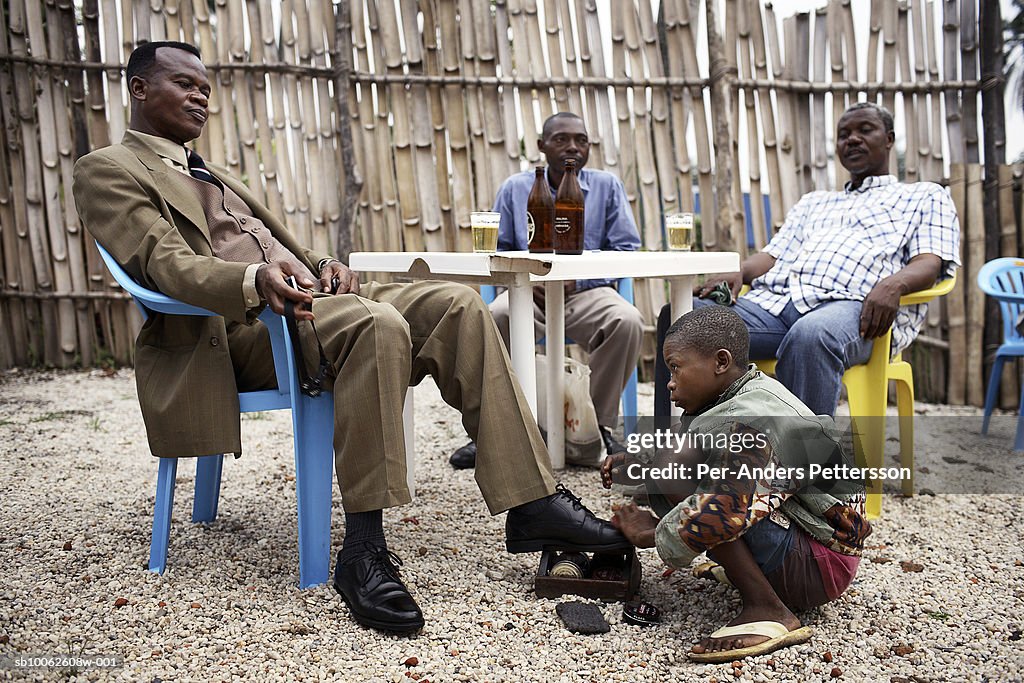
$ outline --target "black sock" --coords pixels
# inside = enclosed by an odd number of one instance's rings
[[[339,562],[345,562],[353,557],[366,551],[365,543],[369,543],[380,548],[386,548],[386,542],[383,529],[382,510],[375,510],[366,512],[352,513],[345,513],[345,535],[343,545],[339,555]]]

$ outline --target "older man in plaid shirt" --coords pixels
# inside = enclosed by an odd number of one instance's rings
[[[959,265],[959,226],[954,206],[946,190],[931,182],[903,184],[889,173],[889,153],[894,142],[893,117],[886,109],[868,101],[851,105],[837,123],[836,155],[852,177],[842,191],[815,191],[804,196],[788,213],[785,223],[766,248],[742,261],[741,271],[710,279],[707,285],[696,290],[695,307],[714,304],[704,298],[713,286],[725,279],[735,299],[743,283],[751,286],[750,292],[736,300],[735,309],[749,328],[751,358],[777,358],[776,377],[816,414],[834,415],[840,395],[842,374],[850,367],[868,361],[874,341],[892,327],[893,353],[911,344],[925,319],[926,304],[899,308],[900,296],[932,286],[936,281],[950,277]],[[656,360],[656,415],[668,415],[668,371],[660,355]],[[658,319],[659,346],[672,319],[666,306]]]

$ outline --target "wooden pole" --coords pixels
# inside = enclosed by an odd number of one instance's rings
[[[831,184],[828,178],[828,151],[826,147],[827,132],[830,127],[825,114],[825,94],[813,94],[811,98],[811,115],[813,136],[812,169],[813,186],[818,189],[830,188]],[[828,26],[827,7],[817,8],[814,14],[813,41],[813,79],[817,82],[826,82],[826,44],[828,40]]]
[[[334,253],[346,263],[352,250],[352,226],[356,207],[362,188],[362,179],[357,172],[353,139],[353,126],[349,100],[350,94],[349,76],[352,68],[352,35],[350,19],[351,13],[350,0],[339,0],[335,15],[336,52],[331,58],[338,72],[335,81],[335,98],[339,120],[340,146],[344,181],[342,192],[340,227],[334,247]]]
[[[705,6],[708,37],[709,65],[711,85],[711,108],[714,116],[716,217],[717,241],[728,250],[738,249],[738,229],[734,223],[735,211],[731,192],[733,180],[732,172],[733,166],[731,139],[732,134],[729,128],[729,112],[731,108],[732,80],[736,74],[730,71],[718,25],[714,2],[707,2]]]
[[[962,77],[974,80],[978,75],[978,36],[977,9],[974,0],[963,0],[960,4],[960,41]],[[966,155],[965,159],[968,164],[975,164],[980,162],[979,140],[977,122],[977,92],[969,89],[962,93],[964,143],[966,147]]]
[[[1001,170],[1005,162],[1005,146],[1006,142],[1003,73],[1003,23],[999,3],[986,3],[982,2],[980,18],[982,97],[982,116],[984,128],[984,176],[983,209],[985,232],[984,258],[987,262],[1000,256],[1003,235],[1000,206],[1001,194],[1000,188]],[[986,296],[984,307],[984,324],[983,343],[985,348],[996,348],[1001,343],[1002,335],[998,303],[993,299]],[[984,377],[988,377],[988,364],[984,368]]]
[[[16,66],[14,72],[14,89],[18,110],[23,155],[21,173],[23,183],[20,193],[16,187],[16,197],[23,192],[27,217],[19,236],[27,242],[30,261],[24,265],[25,284],[33,283],[29,291],[53,291],[52,262],[46,231],[47,223],[44,201],[45,192],[41,176],[43,165],[39,147],[39,129],[35,108],[39,87],[26,65]],[[59,324],[56,307],[52,301],[43,301],[40,306],[41,318],[30,324],[35,331],[37,359],[48,365],[58,365],[61,359],[58,337]],[[17,56],[27,56],[31,17],[28,13],[24,2],[14,0],[10,6],[11,52]],[[29,7],[38,10],[34,0],[28,0]]]
[[[444,94],[452,169],[453,207],[455,230],[455,250],[460,251],[470,251],[472,246],[470,223],[470,213],[473,209],[473,194],[470,190],[473,186],[470,155],[470,142],[463,89],[455,84],[444,86]],[[460,55],[458,23],[454,3],[445,2],[440,4],[441,42],[442,69],[446,75],[459,73],[462,62]]]
[[[949,336],[949,357],[963,359],[967,358],[967,332],[966,327],[967,315],[965,292],[968,286],[964,283],[969,281],[969,273],[965,267],[963,274],[958,279],[955,287],[944,299],[948,316]],[[949,185],[951,196],[960,220],[961,234],[961,263],[967,264],[965,257],[967,253],[966,238],[969,215],[966,209],[966,172],[963,162],[951,163]],[[967,374],[964,367],[949,367],[946,402],[952,405],[964,405],[967,398],[966,380]]]
[[[776,91],[779,138],[778,152],[779,182],[782,195],[782,204],[780,218],[793,206],[802,194],[797,185],[796,174],[797,163],[795,150],[796,140],[796,127],[793,121],[792,93]],[[765,9],[765,22],[767,42],[771,60],[772,73],[775,79],[785,78],[791,80],[791,69],[788,64],[783,64],[775,14],[770,4]]]
[[[998,170],[999,189],[1000,195],[999,203],[1000,243],[999,256],[1019,255],[1021,251],[1018,239],[1016,219],[1014,208],[1014,166],[1001,165]],[[1019,361],[1011,360],[1004,368],[1000,385],[999,405],[1004,408],[1016,408],[1019,400],[1018,376],[1017,372]],[[986,359],[1002,341],[1001,336],[994,341],[995,347],[986,337]]]
[[[7,96],[0,101],[0,120],[3,124],[0,133],[0,222],[4,227],[0,232],[0,245],[3,257],[2,281],[5,288],[21,290],[27,273],[22,272],[22,264],[27,261],[23,245],[24,241],[20,236],[25,228],[25,219],[19,205],[24,203],[19,199],[17,179],[20,175],[21,161],[20,147],[17,136],[17,113],[14,98]],[[31,342],[29,335],[29,314],[25,308],[36,305],[17,300],[8,302],[3,311],[10,323],[10,340],[9,362],[20,367],[30,362]],[[4,61],[0,66],[0,93],[13,93],[12,64]],[[9,55],[6,13],[0,11],[0,57]]]
[[[957,11],[957,0],[943,0],[943,78],[948,79],[956,79],[960,72],[960,64],[958,58],[958,45],[959,15]],[[963,126],[963,118],[961,110],[960,99],[955,91],[946,91],[944,95],[944,100],[950,164],[963,163],[965,159],[965,152]]]
[[[766,162],[769,187],[769,206],[771,214],[771,229],[765,240],[771,237],[783,223],[785,211],[780,178],[779,147],[776,123],[775,108],[770,90],[766,86],[757,89],[758,103],[761,115],[761,130]],[[748,0],[748,15],[751,19],[751,33],[756,79],[767,80],[768,68],[764,22],[761,13],[761,3],[756,0]],[[748,135],[748,140],[752,141],[757,140],[756,136]],[[749,144],[751,148],[756,148],[757,144]]]
[[[965,282],[972,284],[977,282],[977,275],[985,261],[986,226],[985,222],[981,164],[972,163],[966,165],[966,196],[967,228],[962,238],[966,241]],[[985,294],[978,286],[968,286],[966,290],[966,351],[966,401],[968,405],[983,406],[983,355],[984,343],[983,332],[985,301]]]

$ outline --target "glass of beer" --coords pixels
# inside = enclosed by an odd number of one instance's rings
[[[691,213],[674,213],[666,216],[666,231],[668,250],[685,251],[691,251],[694,238],[694,215]]]
[[[500,213],[487,211],[481,212],[471,212],[471,224],[473,247],[474,253],[493,253],[497,251],[498,234],[500,219]]]

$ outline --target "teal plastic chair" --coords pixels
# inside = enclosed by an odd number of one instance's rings
[[[292,411],[298,516],[299,576],[301,588],[326,583],[329,577],[331,510],[333,479],[333,395],[327,391],[314,399],[299,392],[291,341],[287,331],[285,319],[266,308],[260,316],[270,333],[278,385],[277,389],[239,393],[240,411],[244,413],[288,409]],[[178,458],[160,458],[150,552],[149,570],[161,574],[166,567]],[[111,274],[120,286],[132,296],[145,319],[153,312],[174,315],[212,316],[216,314],[201,308],[186,304],[141,286],[132,279],[104,248],[97,243],[98,250]],[[192,522],[211,522],[216,518],[219,496],[223,455],[197,457]]]
[[[621,396],[624,436],[628,436],[636,432],[637,418],[637,397],[638,375],[637,369],[635,367],[624,389]],[[622,278],[619,282],[618,293],[630,304],[634,304],[634,290],[632,278]],[[491,285],[480,285],[480,293],[485,303],[490,304],[497,297],[497,289]],[[573,343],[571,339],[565,338],[565,344]],[[544,343],[544,338],[539,343]]]
[[[1024,259],[1007,257],[994,260],[984,264],[977,276],[978,285],[987,294],[999,302],[1003,324],[1003,343],[997,350],[990,376],[985,401],[982,434],[987,434],[990,419],[998,396],[1003,366],[1010,359],[1024,356],[1024,335],[1018,329],[1017,325],[1024,313]],[[1019,408],[1019,415],[1014,446],[1014,451],[1024,451],[1024,386],[1022,386]]]

